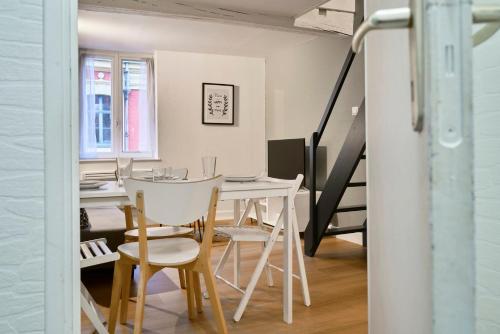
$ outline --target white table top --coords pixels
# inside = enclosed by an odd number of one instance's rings
[[[224,182],[221,187],[220,200],[225,200],[253,198],[285,196],[288,190],[292,186],[290,183],[271,181],[254,181],[252,182]],[[98,189],[84,190],[80,190],[80,198],[81,202],[88,202],[93,200],[117,198],[128,198],[124,187],[118,187],[117,182],[115,181],[108,181],[107,184]]]
[[[92,189],[80,190],[80,198],[90,198],[111,197],[116,197],[127,196],[126,192],[124,187],[118,187],[117,181],[108,181],[105,185],[97,189]]]
[[[239,182],[232,182],[224,181],[221,187],[221,192],[236,191],[252,190],[273,189],[286,189],[291,188],[292,185],[290,183],[286,183],[266,181]]]

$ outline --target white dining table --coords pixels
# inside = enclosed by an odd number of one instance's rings
[[[289,195],[291,188],[291,184],[266,179],[249,182],[224,182],[221,187],[219,198],[221,201],[230,200],[234,201],[234,221],[239,222],[241,213],[241,200],[278,197],[283,199],[283,220],[284,224],[283,231],[283,322],[291,324],[293,320],[292,312],[293,292],[292,256],[293,248],[292,214],[293,200]],[[80,208],[87,208],[116,206],[122,206],[130,204],[129,200],[125,191],[124,187],[119,187],[115,181],[110,181],[97,190],[80,190]],[[234,285],[240,286],[240,267],[239,244],[235,243],[234,270]]]

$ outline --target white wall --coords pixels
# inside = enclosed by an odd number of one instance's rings
[[[473,57],[474,75],[474,159],[475,197],[476,249],[476,311],[477,319],[476,324],[477,334],[500,333],[500,217],[498,206],[500,199],[500,178],[499,174],[500,158],[500,139],[499,135],[500,125],[500,65],[500,35],[498,31],[492,38],[474,49]],[[483,4],[489,1],[474,1]]]
[[[141,162],[136,164],[140,169],[157,165],[189,168],[189,177],[197,177],[202,175],[201,156],[212,155],[217,157],[217,172],[224,174],[254,174],[262,172],[265,168],[265,63],[263,58],[257,58],[196,53],[164,51],[156,51],[155,56],[155,63],[157,83],[158,134],[160,162]],[[202,95],[202,82],[235,84],[235,126],[209,125],[201,125]],[[114,170],[114,163],[100,163],[81,163],[81,170]],[[221,205],[219,212],[223,217],[228,206]]]
[[[1,124],[0,133],[0,267],[0,333],[44,332],[44,158],[43,133],[44,127],[43,98],[43,59],[42,36],[43,14],[42,1],[32,1],[28,4],[16,1],[1,1],[0,6],[2,17],[0,24],[0,111]]]
[[[349,48],[351,38],[345,38],[338,36],[325,36],[275,52],[266,58],[266,139],[305,138],[308,146],[312,132],[316,130],[324,111]],[[354,63],[320,144],[327,146],[327,170],[330,171],[333,166],[354,118],[351,110],[351,106],[359,106],[364,96],[364,64],[363,57],[359,56]],[[365,204],[365,188],[360,188],[348,189],[341,205]],[[365,212],[339,214],[339,224],[343,226],[361,224],[365,216]],[[357,181],[365,181],[365,162],[362,161],[353,179]],[[359,243],[361,238],[355,238]]]
[[[369,333],[374,334],[413,334],[432,333],[431,256],[430,229],[428,221],[428,184],[426,146],[426,132],[419,134],[413,132],[411,127],[410,76],[407,31],[401,30],[369,34],[365,44],[366,72],[367,134],[368,230]],[[379,9],[407,6],[407,1],[399,0],[365,0],[365,13],[370,14]]]
[[[189,168],[191,176],[202,176],[201,157],[205,155],[213,155],[218,157],[217,172],[224,174],[245,173],[258,173],[264,170],[265,110],[265,64],[263,58],[253,58],[164,51],[158,51],[156,55],[158,107],[159,119],[159,154],[165,163]],[[235,126],[209,125],[201,125],[202,96],[201,91],[203,82],[235,84]]]

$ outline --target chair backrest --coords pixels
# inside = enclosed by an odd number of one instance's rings
[[[120,256],[117,252],[112,252],[106,244],[106,239],[102,238],[100,239],[91,240],[85,241],[80,243],[80,264],[81,268],[84,268],[118,260]]]
[[[304,177],[302,174],[298,174],[296,178],[297,179],[291,180],[280,179],[269,177],[261,177],[260,180],[266,181],[268,182],[287,183],[291,185],[291,187],[289,195],[292,200],[292,216],[295,221],[297,220],[294,200],[298,191],[300,188]],[[276,224],[281,220],[283,219],[283,212],[282,210],[277,219]],[[285,228],[282,224],[281,229]]]
[[[258,179],[269,182],[286,183],[290,184],[292,186],[290,194],[290,198],[291,196],[293,200],[301,186],[304,177],[302,174],[298,174],[296,178],[297,179],[288,180],[269,177],[262,177]]]
[[[193,222],[205,215],[208,210],[209,203],[213,188],[220,188],[223,181],[223,177],[219,176],[209,179],[190,181],[156,182],[134,179],[126,179],[124,183],[127,194],[132,204],[136,207],[136,196],[138,191],[142,191],[144,196],[145,216],[153,221],[173,226],[185,225]]]

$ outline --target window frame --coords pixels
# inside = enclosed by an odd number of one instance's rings
[[[142,61],[150,59],[155,63],[153,54],[141,53],[128,53],[102,50],[84,49],[80,49],[80,57],[84,55],[107,58],[112,59],[111,106],[111,128],[112,152],[103,152],[97,153],[94,157],[86,158],[81,156],[81,151],[79,154],[80,161],[105,161],[114,160],[117,156],[126,157],[130,157],[140,160],[158,160],[158,129],[157,106],[156,71],[156,65],[154,68],[153,78],[154,82],[154,97],[155,103],[152,116],[154,125],[152,130],[154,131],[151,143],[151,152],[123,152],[123,99],[122,60]]]

